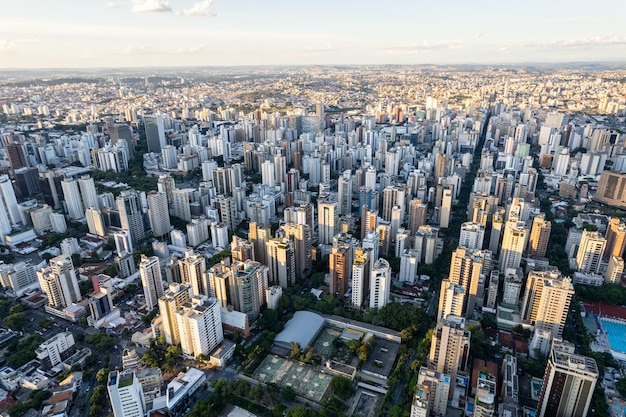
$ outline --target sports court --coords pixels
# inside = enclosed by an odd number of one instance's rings
[[[326,325],[320,332],[313,346],[313,351],[320,354],[325,360],[330,359],[333,348],[333,342],[337,337],[341,335],[341,330],[330,326]]]
[[[297,394],[317,402],[321,400],[327,389],[332,379],[330,375],[324,374],[312,367],[275,356],[267,356],[252,376],[257,380],[264,383],[272,383],[284,387],[291,387]]]

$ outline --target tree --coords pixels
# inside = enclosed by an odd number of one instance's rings
[[[310,417],[310,414],[308,409],[302,406],[296,406],[291,408],[287,411],[286,417]]]
[[[347,400],[350,396],[354,394],[355,389],[352,383],[349,379],[341,377],[334,377],[331,381],[329,386],[333,395],[335,395],[344,400]]]
[[[622,396],[622,397],[626,397],[626,377],[619,380],[618,380],[616,384],[616,388],[618,391]]]
[[[107,382],[109,372],[110,372],[109,368],[102,368],[97,372],[96,377],[97,381],[101,384],[103,384]]]
[[[3,323],[12,330],[16,331],[20,330],[29,322],[24,313],[20,312],[18,313],[12,314],[4,318]]]
[[[292,348],[290,353],[290,357],[295,360],[299,360],[301,353],[301,347],[299,343],[291,341],[290,344]]]

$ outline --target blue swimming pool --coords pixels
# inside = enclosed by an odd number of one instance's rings
[[[600,320],[604,329],[606,337],[608,340],[612,350],[626,353],[626,324],[624,323],[615,322],[615,321],[602,318]]]

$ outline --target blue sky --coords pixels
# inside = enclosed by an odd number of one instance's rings
[[[454,0],[426,1],[321,0],[313,1],[290,0],[0,0],[0,68],[184,66],[237,65],[380,64],[432,64],[544,62],[610,60],[626,61],[626,0],[589,2],[558,0],[507,2]]]

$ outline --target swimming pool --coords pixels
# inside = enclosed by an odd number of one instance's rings
[[[626,353],[626,323],[611,319],[601,318],[600,321],[604,329],[605,335],[609,342],[610,346],[612,350]]]

